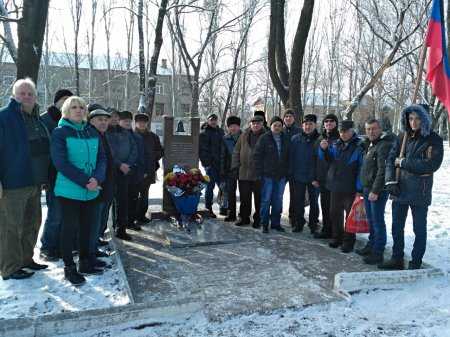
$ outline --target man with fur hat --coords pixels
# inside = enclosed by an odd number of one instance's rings
[[[276,116],[270,120],[270,131],[261,136],[256,145],[254,153],[255,168],[257,179],[262,180],[261,205],[260,215],[263,234],[269,232],[269,220],[272,229],[279,231],[284,231],[280,223],[282,209],[284,189],[285,187],[288,168],[289,150],[289,142],[286,135],[282,132],[283,128],[283,121],[280,117]]]
[[[392,225],[393,247],[392,258],[378,267],[382,269],[404,269],[404,228],[409,208],[411,209],[415,239],[411,255],[412,259],[409,263],[409,269],[421,269],[422,261],[426,248],[427,226],[427,212],[432,200],[433,175],[440,167],[443,160],[443,139],[431,130],[431,119],[425,105],[412,105],[403,110],[401,117],[401,125],[403,130],[389,153],[386,163],[386,187],[394,199],[392,203]],[[402,157],[400,153],[403,140],[407,143]],[[395,172],[400,169],[399,176]]]
[[[284,113],[283,119],[284,125],[283,131],[288,138],[290,143],[292,139],[297,134],[301,133],[301,128],[296,125],[295,120],[295,115],[293,109],[286,109]],[[289,205],[289,221],[291,225],[294,225],[295,217],[295,207],[296,202],[294,200],[295,194],[294,187],[294,183],[290,178],[288,182],[289,184],[289,193],[290,198]]]
[[[220,157],[222,144],[223,140],[224,132],[218,125],[218,116],[213,113],[208,115],[206,123],[202,124],[202,129],[199,135],[199,158],[201,163],[210,179],[205,192],[205,206],[208,211],[208,215],[213,218],[217,218],[212,209],[215,185],[220,186]],[[222,213],[225,211],[221,209]]]
[[[326,184],[327,176],[330,164],[324,157],[318,156],[316,163],[315,178],[312,183],[314,186],[319,188],[320,198],[320,203],[322,215],[322,227],[321,231],[314,234],[314,238],[324,239],[328,239],[332,237],[332,232],[330,210],[331,193]],[[325,139],[330,146],[336,142],[339,138],[338,125],[338,117],[331,113],[325,116],[322,121],[322,133],[318,139],[318,143]]]
[[[221,152],[221,168],[220,170],[221,180],[225,181],[228,203],[227,217],[223,220],[228,221],[236,221],[236,194],[238,175],[238,169],[231,169],[232,155],[236,144],[242,132],[240,128],[241,120],[238,116],[229,116],[226,121],[228,132],[224,137]]]

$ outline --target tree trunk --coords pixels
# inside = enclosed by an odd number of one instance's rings
[[[97,8],[97,0],[92,0],[91,15],[91,37],[89,45],[90,49],[89,50],[89,82],[88,95],[89,101],[91,101],[94,87],[93,81],[94,61],[94,55],[95,33],[96,14]]]
[[[17,75],[17,79],[29,77],[35,82],[37,83],[38,76],[42,52],[42,48],[48,12],[49,0],[24,0],[23,5],[23,17],[18,26],[18,34]]]
[[[14,62],[17,62],[17,50],[13,37],[11,29],[10,22],[5,20],[4,22],[3,20],[4,36],[4,40],[3,42],[6,47],[8,50],[10,55]],[[8,17],[8,11],[7,11],[3,0],[0,0],[0,15],[4,17]]]
[[[140,95],[143,95],[145,90],[145,58],[144,43],[143,20],[143,0],[139,0],[138,3],[138,14],[137,18],[138,26],[139,53],[139,85]]]

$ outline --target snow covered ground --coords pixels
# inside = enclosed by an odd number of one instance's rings
[[[185,337],[212,336],[256,337],[277,336],[281,337],[296,336],[431,336],[443,337],[450,336],[450,277],[446,277],[423,281],[394,290],[375,290],[353,295],[351,300],[293,310],[282,310],[265,315],[257,314],[236,317],[222,322],[210,322],[200,313],[187,319],[174,317],[171,321],[160,321],[148,327],[132,328],[126,324],[111,331],[110,336],[142,337],[171,336]],[[72,288],[62,278],[62,267],[52,264],[50,269],[22,282],[0,281],[0,318],[20,317],[125,304],[128,300],[116,266],[100,277],[89,277],[86,285],[79,289]],[[450,201],[450,150],[446,142],[444,163],[434,177],[433,204],[429,209],[428,224],[428,243],[425,262],[450,273],[450,249],[448,211],[447,205]],[[410,252],[413,242],[412,222],[409,216],[406,231],[406,253]],[[386,217],[389,233],[391,221],[391,206],[389,202],[386,209]],[[153,185],[150,198],[160,198],[162,193]],[[75,333],[73,337],[94,336],[96,331],[83,334]],[[392,244],[390,237],[388,245]],[[97,335],[101,335],[100,329]]]

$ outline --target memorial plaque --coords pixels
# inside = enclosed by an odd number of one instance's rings
[[[171,116],[164,116],[164,156],[163,160],[164,176],[168,173],[172,171],[174,165],[185,166],[192,168],[198,168],[199,162],[199,156],[198,152],[199,144],[200,119],[198,117],[188,118],[175,118]],[[173,213],[174,207],[169,194],[163,186],[163,211],[169,213]]]

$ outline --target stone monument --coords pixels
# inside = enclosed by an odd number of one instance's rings
[[[198,168],[199,162],[199,152],[198,154],[199,142],[200,120],[198,117],[186,118],[175,118],[171,116],[164,116],[164,136],[163,140],[164,144],[163,171],[165,176],[167,173],[172,171],[174,165],[187,166],[191,168]],[[163,212],[168,213],[172,213],[174,208],[171,197],[163,186]]]

